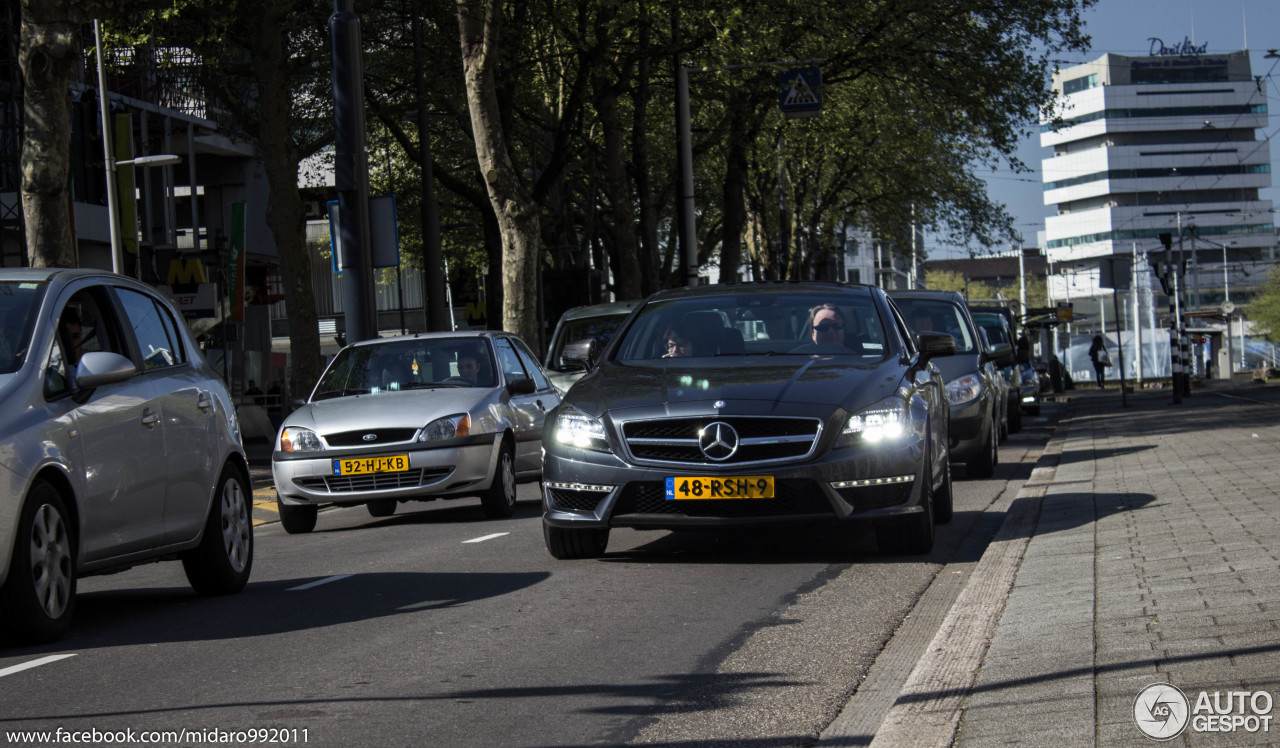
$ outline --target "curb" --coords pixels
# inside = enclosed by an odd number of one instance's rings
[[[1014,498],[1005,500],[1006,518],[982,557],[876,732],[870,746],[952,746],[960,719],[999,623],[1040,514],[1040,501],[1054,480],[1063,449],[1073,425],[1075,407],[1070,398],[1063,398],[1066,409],[1030,476]]]

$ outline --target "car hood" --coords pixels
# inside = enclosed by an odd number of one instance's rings
[[[941,370],[945,382],[949,382],[968,374],[977,374],[980,369],[980,354],[974,353],[962,353],[955,355],[931,358],[931,361]]]
[[[442,416],[473,411],[483,400],[495,391],[489,388],[466,388],[458,387],[358,395],[310,402],[291,414],[282,425],[308,428],[323,434],[342,432],[375,426],[382,428],[419,428]]]
[[[676,405],[701,401],[754,402],[772,404],[772,408],[784,413],[791,404],[811,404],[852,409],[891,395],[900,384],[901,369],[896,361],[854,364],[847,358],[789,356],[777,357],[756,356],[682,361],[638,362],[624,364],[605,362],[575,384],[566,401],[589,414],[599,416],[607,409],[614,412],[624,409]]]

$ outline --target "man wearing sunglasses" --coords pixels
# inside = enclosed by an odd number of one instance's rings
[[[812,330],[812,342],[817,345],[845,345],[845,322],[844,315],[836,306],[829,304],[823,304],[811,309],[809,323]]]

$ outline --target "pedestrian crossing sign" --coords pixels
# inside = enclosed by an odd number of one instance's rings
[[[816,67],[783,71],[779,76],[780,92],[779,109],[790,117],[811,117],[817,114],[822,105],[821,86],[821,69]]]

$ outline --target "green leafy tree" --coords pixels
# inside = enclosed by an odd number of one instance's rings
[[[1260,292],[1249,305],[1247,311],[1248,316],[1255,324],[1255,332],[1262,335],[1271,342],[1280,342],[1280,265],[1271,270],[1267,281]]]

